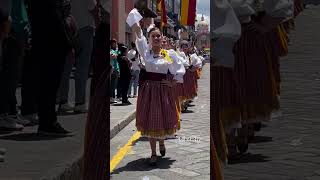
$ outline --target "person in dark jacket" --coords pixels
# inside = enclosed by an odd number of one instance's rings
[[[73,46],[72,37],[68,31],[66,19],[70,13],[70,4],[69,0],[50,0],[44,1],[32,0],[28,0],[28,6],[30,9],[30,18],[32,33],[32,42],[31,46],[32,66],[34,70],[34,77],[33,86],[37,96],[38,117],[39,121],[38,133],[44,135],[55,135],[64,136],[69,134],[70,132],[64,129],[57,120],[56,106],[56,97],[67,56],[70,52]],[[45,15],[45,21],[43,18]]]
[[[120,68],[120,82],[121,86],[122,104],[124,105],[128,105],[132,104],[128,101],[128,93],[131,77],[132,77],[130,67],[131,69],[131,63],[129,59],[127,57],[128,48],[123,44],[119,43],[121,44],[118,45],[120,53],[118,57],[118,60]]]

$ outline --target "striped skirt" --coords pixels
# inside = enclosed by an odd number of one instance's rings
[[[183,87],[184,93],[183,93],[185,98],[188,99],[192,99],[197,96],[197,85],[196,76],[195,72],[190,71],[192,70],[187,69],[185,74],[184,76],[184,80]]]
[[[136,116],[136,127],[143,137],[147,137],[163,139],[174,135],[179,128],[180,130],[179,112],[177,104],[177,97],[173,87],[169,87],[165,85],[161,84],[161,81],[151,80],[144,80],[142,84],[140,84],[139,93],[137,101]],[[172,80],[172,76],[167,75],[167,80]]]
[[[173,89],[175,96],[177,109],[178,111],[178,117],[180,121],[181,118],[181,104],[185,99],[186,101],[186,97],[184,97],[183,84],[184,83],[177,83],[175,87]]]
[[[201,75],[201,71],[200,68],[197,68],[196,71],[196,79],[200,79]]]
[[[240,105],[239,86],[234,73],[233,69],[229,68],[221,67],[214,66],[212,72],[213,73],[211,83],[212,83],[213,99],[212,99],[215,103],[216,114],[217,120],[221,122],[225,130],[227,131],[233,128],[237,127],[238,124],[241,123]]]
[[[294,17],[298,16],[303,10],[304,9],[303,5],[302,0],[294,0]]]
[[[294,30],[295,28],[295,22],[294,18],[292,18],[288,20],[283,23],[284,28],[288,35],[289,33],[290,35],[291,30]]]
[[[257,117],[264,117],[269,116],[273,109],[277,107],[274,102],[277,98],[277,84],[275,78],[274,65],[273,61],[277,61],[273,58],[279,56],[274,56],[272,46],[268,41],[268,35],[264,35],[253,32],[249,30],[247,24],[242,25],[242,36],[235,45],[235,74],[239,87],[242,121],[250,123],[250,121],[257,119]]]
[[[186,99],[185,95],[184,94],[184,83],[177,83],[175,87],[174,88],[175,90],[174,91],[178,99],[181,100],[181,101]]]
[[[278,26],[277,32],[278,36],[277,40],[278,46],[277,48],[279,48],[279,56],[282,57],[287,56],[288,54],[288,39],[289,41],[288,33],[287,33],[283,24],[282,24]]]

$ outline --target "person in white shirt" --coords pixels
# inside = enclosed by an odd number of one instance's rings
[[[60,105],[59,110],[62,111],[68,111],[72,110],[77,113],[82,113],[87,112],[86,103],[86,95],[87,81],[89,73],[89,68],[91,61],[91,56],[93,49],[93,44],[94,38],[95,28],[99,21],[97,0],[72,0],[72,14],[76,22],[77,27],[78,31],[79,43],[79,47],[80,51],[77,59],[75,64],[76,68],[75,77],[75,107],[70,106],[68,102]],[[59,97],[60,101],[67,101],[69,92],[69,85],[62,86],[59,93],[61,97]],[[70,63],[65,66],[65,74],[70,74],[72,70],[73,65]]]
[[[140,59],[139,54],[136,49],[135,43],[133,41],[131,44],[132,49],[128,52],[128,58],[131,62],[132,64],[131,69],[132,79],[130,83],[128,94],[128,97],[133,98],[137,97],[138,89],[139,76],[140,72],[141,63]],[[132,86],[133,88],[133,96],[132,93]]]

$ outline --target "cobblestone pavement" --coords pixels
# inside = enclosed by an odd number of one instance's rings
[[[182,114],[181,130],[177,134],[177,139],[166,140],[167,155],[159,161],[158,168],[152,168],[147,164],[151,153],[149,142],[140,138],[135,144],[130,152],[129,152],[115,169],[111,175],[113,180],[134,180],[161,180],[184,180],[188,179],[193,180],[210,180],[210,159],[209,155],[210,145],[209,133],[210,129],[210,119],[209,115],[210,105],[210,93],[209,95],[210,85],[209,81],[210,75],[209,66],[208,64],[204,66],[202,77],[199,81],[199,96],[193,103],[195,106],[189,108],[195,112]],[[125,144],[135,132],[134,120],[133,122],[115,137],[111,141],[111,159],[119,149]]]
[[[258,133],[254,143],[249,145],[249,153],[236,163],[228,165],[225,169],[225,180],[320,180],[320,138],[320,123],[319,119],[320,115],[319,111],[320,99],[320,73],[319,69],[320,65],[320,37],[319,33],[320,27],[320,7],[309,7],[296,19],[296,29],[291,35],[291,40],[289,50],[289,56],[281,60],[282,88],[281,102],[282,110],[282,117],[271,122]]]

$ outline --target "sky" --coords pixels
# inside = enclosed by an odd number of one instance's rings
[[[197,20],[200,21],[203,13],[203,16],[204,14],[205,19],[209,24],[210,22],[210,0],[197,0]]]

